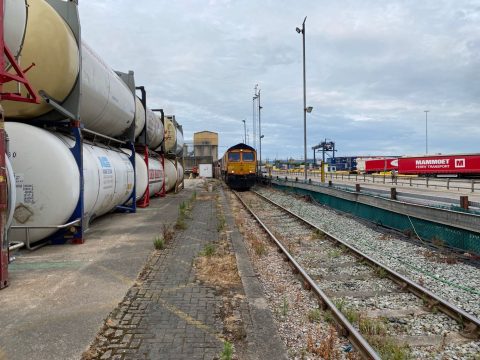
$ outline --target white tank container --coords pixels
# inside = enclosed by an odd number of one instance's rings
[[[6,0],[4,3],[4,30],[5,28],[4,39],[6,44],[15,57],[19,54],[25,33],[26,28],[27,6],[25,1],[15,0]]]
[[[20,53],[22,68],[34,63],[36,64],[27,74],[31,84],[36,91],[43,90],[59,102],[63,102],[69,95],[79,76],[80,62],[82,69],[80,84],[82,94],[80,108],[80,118],[86,128],[110,136],[117,136],[122,134],[131,124],[134,120],[135,110],[135,102],[134,95],[119,77],[86,44],[82,44],[82,58],[79,57],[79,50],[74,36],[70,28],[52,7],[43,0],[28,0],[28,16],[26,20],[17,15],[18,21],[11,20],[6,23],[6,33],[11,34],[11,39],[18,39],[19,35],[26,25],[26,30]],[[16,102],[6,102],[4,107],[7,118],[31,119],[50,112],[52,108],[42,100],[42,104],[31,104]],[[16,91],[16,84],[9,84],[4,88],[8,91]],[[5,19],[10,18],[10,14],[6,14]],[[25,1],[16,1],[23,4]],[[22,93],[26,95],[23,88]]]
[[[142,198],[147,188],[149,182],[148,175],[148,169],[143,157],[136,152],[135,160],[136,182],[135,181],[136,187],[136,199],[137,201]],[[124,150],[129,153],[129,150]]]
[[[163,185],[164,179],[164,170],[162,165],[160,161],[155,158],[149,157],[149,190],[150,196],[154,196],[157,193],[161,191]]]
[[[145,110],[141,101],[138,97],[135,97],[135,106],[136,104],[135,113],[135,140],[140,134],[145,126],[145,121],[146,117]]]
[[[182,183],[184,176],[184,171],[183,166],[178,160],[177,165],[177,185],[180,185]]]
[[[178,173],[175,167],[175,162],[170,159],[165,159],[164,163],[165,165],[165,189],[167,192],[170,191],[175,188],[176,182],[177,184]]]
[[[177,155],[181,155],[183,152],[184,140],[182,131],[177,127],[176,130],[176,153]]]
[[[164,128],[161,119],[161,117],[152,111],[147,107],[147,144],[150,149],[157,149],[163,141],[164,137]]]
[[[108,136],[118,136],[125,132],[130,126],[134,120],[135,116],[135,97],[127,86],[89,46],[82,42],[82,59],[81,64],[82,68],[81,85],[81,90],[82,94],[80,106],[80,119],[84,123],[86,128]]]
[[[79,171],[69,147],[75,143],[71,138],[35,127],[20,123],[6,122],[5,127],[10,140],[10,160],[15,173],[17,193],[13,225],[39,226],[60,225],[66,223],[72,215],[77,203],[80,193]],[[89,144],[83,144],[84,175],[84,214],[87,221],[110,211],[127,200],[133,190],[134,172],[127,154],[117,151]],[[33,243],[54,233],[55,229],[31,229],[30,238]],[[12,229],[10,233],[10,240],[25,241],[25,231]]]
[[[7,208],[7,219],[5,228],[7,231],[12,223],[16,200],[16,187],[15,176],[9,160],[7,156],[5,156],[6,165],[7,173],[7,201],[8,199]]]

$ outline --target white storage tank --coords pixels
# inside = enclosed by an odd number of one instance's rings
[[[161,144],[164,138],[164,128],[160,116],[151,110],[147,106],[147,144],[150,149],[157,149]]]
[[[143,157],[137,153],[135,155],[135,171],[136,175],[135,179],[136,193],[136,201],[140,200],[143,196],[147,188],[149,180],[148,179],[148,169]],[[127,154],[131,154],[129,149],[124,149]]]
[[[183,152],[184,142],[183,131],[181,128],[177,127],[176,128],[176,152],[177,156],[180,156]]]
[[[177,161],[177,185],[180,185],[182,182],[184,178],[184,170],[183,166],[181,162]]]
[[[36,226],[64,225],[71,217],[78,201],[80,193],[79,171],[70,149],[74,142],[71,138],[22,123],[6,122],[5,127],[10,140],[10,159],[16,178],[17,197],[13,225]],[[124,204],[133,191],[134,171],[126,153],[95,145],[84,143],[83,148],[84,174],[84,211],[86,220],[105,214],[119,205]],[[31,243],[40,240],[54,233],[56,229],[31,229],[30,234]],[[13,228],[10,233],[10,240],[25,241],[25,231]]]
[[[73,32],[57,12],[45,0],[28,0],[28,16],[24,17],[18,14],[18,4],[14,8],[11,4],[19,3],[25,5],[24,1],[7,0],[5,19],[13,19],[7,21],[5,25],[5,31],[12,40],[8,40],[14,48],[21,49],[20,54],[21,64],[23,68],[33,63],[36,65],[27,72],[28,80],[36,91],[42,90],[61,103],[68,97],[80,75],[79,70],[81,65],[80,87],[82,93],[80,107],[80,118],[86,128],[110,136],[118,136],[125,132],[134,120],[135,110],[135,102],[134,95],[121,79],[114,73],[97,54],[85,44],[82,44],[82,59]],[[29,119],[36,118],[49,112],[53,109],[42,100],[41,104],[32,104],[17,102],[8,102],[4,104],[6,118]],[[5,86],[5,91],[16,92],[16,84],[10,83]],[[21,33],[27,27],[20,47],[16,44]],[[21,88],[24,96],[26,90]]]
[[[135,113],[135,140],[140,134],[145,126],[146,115],[144,107],[141,101],[138,97],[135,97],[135,106],[136,104]]]
[[[165,165],[165,187],[167,192],[175,189],[175,187],[177,183],[178,173],[176,167],[175,169],[175,164],[174,160],[169,159],[165,159],[164,163]]]
[[[6,0],[4,3],[4,24],[4,41],[14,56],[17,57],[20,52],[26,28],[27,8],[26,1],[14,0]]]
[[[16,200],[16,187],[15,176],[9,160],[7,156],[5,156],[6,167],[7,177],[7,207],[6,222],[5,229],[8,230],[12,223]]]
[[[159,159],[151,157],[150,156],[148,160],[149,164],[149,192],[151,197],[160,192],[163,186],[164,180],[164,176],[165,176],[163,167]]]

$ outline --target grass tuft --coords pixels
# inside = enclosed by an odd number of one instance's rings
[[[216,254],[216,248],[215,244],[211,243],[206,245],[205,246],[203,250],[200,254],[201,256],[210,257]]]
[[[224,230],[225,229],[226,221],[224,216],[223,215],[219,215],[217,218],[217,231],[220,232]]]
[[[223,344],[223,349],[221,354],[220,355],[220,359],[223,360],[231,360],[233,355],[233,346],[230,342],[226,341]]]
[[[157,236],[154,240],[153,242],[155,249],[160,250],[164,249],[165,245],[165,239],[163,237],[159,236]]]
[[[184,217],[180,216],[177,219],[175,226],[176,229],[181,230],[185,230],[187,227],[187,225]]]
[[[313,309],[309,311],[307,316],[309,321],[312,322],[319,322],[321,319],[322,315],[320,310],[318,309]]]

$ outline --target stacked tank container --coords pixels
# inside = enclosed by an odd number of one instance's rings
[[[174,189],[177,191],[183,187],[184,181],[183,147],[184,146],[183,129],[181,125],[179,125],[175,118],[175,115],[168,115],[164,117],[165,139],[163,148],[166,158],[165,164],[166,182],[167,191]]]
[[[46,238],[53,242],[64,242],[68,240],[83,242],[83,232],[91,219],[114,210],[135,212],[136,202],[142,198],[147,190],[152,194],[159,194],[167,181],[161,156],[148,157],[149,149],[162,148],[164,136],[164,124],[161,117],[149,110],[135,94],[134,72],[116,73],[81,39],[77,3],[58,0],[9,0],[5,1],[5,36],[7,45],[20,60],[22,68],[35,64],[27,73],[30,83],[42,98],[40,104],[6,102],[4,106],[7,122],[5,126],[9,139],[9,157],[15,176],[16,197],[10,234],[13,239],[27,239],[27,245]],[[145,133],[146,156],[135,152],[135,141]],[[17,91],[6,86],[7,91]]]

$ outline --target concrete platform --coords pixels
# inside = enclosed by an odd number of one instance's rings
[[[11,286],[0,293],[0,359],[88,359],[217,359],[224,346],[225,324],[221,313],[225,311],[226,291],[198,280],[194,267],[194,260],[206,245],[219,239],[218,218],[225,215],[227,228],[221,231],[235,253],[241,282],[226,293],[240,295],[243,300],[237,309],[245,331],[244,340],[238,340],[237,356],[242,359],[285,359],[286,350],[278,336],[260,284],[254,273],[240,234],[236,230],[231,212],[222,190],[207,191],[203,179],[186,180],[186,189],[178,194],[171,194],[162,199],[154,199],[148,209],[139,209],[138,214],[111,214],[93,223],[84,245],[47,246],[35,252],[22,251],[11,268]],[[197,197],[185,230],[177,230],[174,239],[161,251],[153,251],[153,239],[161,234],[162,224],[172,224],[176,221],[180,203],[190,198],[195,190]],[[219,207],[224,209],[219,216]]]
[[[9,266],[10,286],[0,292],[0,359],[79,359],[94,337],[106,316],[122,299],[137,277],[138,273],[153,250],[153,239],[161,232],[162,224],[176,222],[179,204],[190,196],[194,190],[202,185],[202,181],[186,181],[186,189],[178,194],[169,194],[164,198],[152,199],[150,207],[145,209],[138,209],[137,214],[111,214],[94,221],[86,236],[86,242],[82,245],[70,245],[46,246],[34,252],[22,251],[18,254],[16,261]]]

